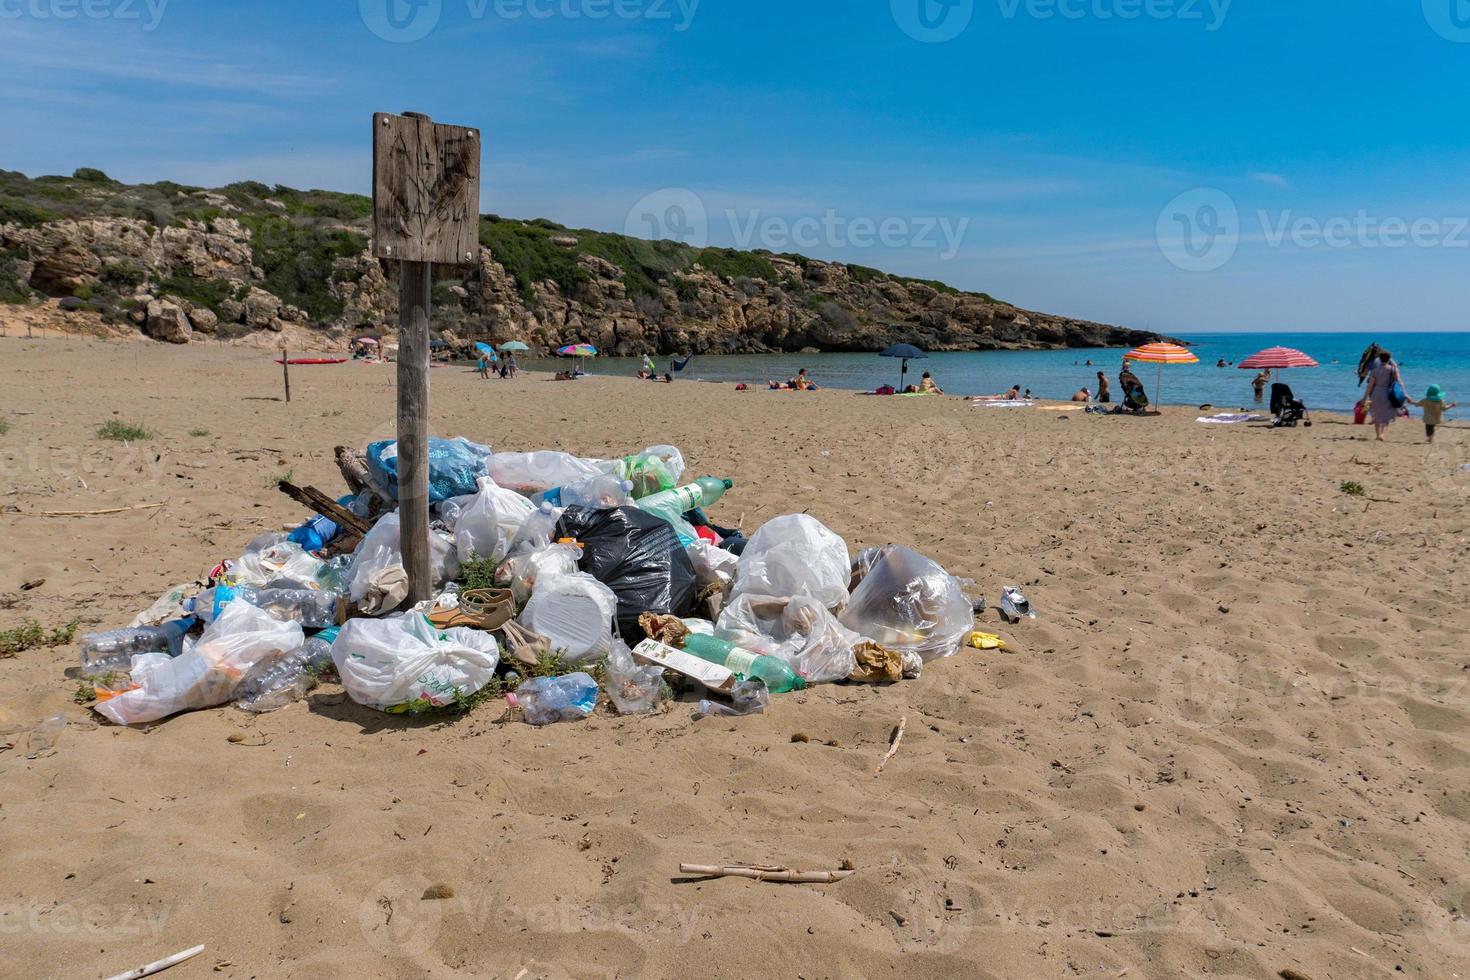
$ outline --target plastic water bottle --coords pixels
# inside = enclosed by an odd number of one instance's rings
[[[604,475],[548,491],[542,496],[545,501],[561,507],[579,506],[591,509],[606,509],[626,506],[632,503],[631,492],[633,488],[632,482],[612,475]]]
[[[67,726],[67,720],[64,715],[58,714],[47,718],[29,734],[26,759],[33,760],[54,754],[56,741]]]
[[[155,627],[141,627],[84,635],[81,641],[81,664],[85,674],[102,674],[116,670],[128,670],[134,656],[152,653],[164,653],[173,658],[180,656],[184,637],[197,621],[191,617]]]
[[[715,505],[734,485],[733,481],[711,477],[702,477],[694,483],[645,497],[637,501],[639,508],[664,515],[671,514],[682,515],[690,511]]]
[[[580,672],[558,677],[539,677],[523,683],[507,698],[510,704],[521,708],[528,723],[534,726],[544,726],[563,721],[576,721],[591,715],[596,706],[599,689],[594,679],[586,673]]]
[[[228,602],[240,599],[267,611],[280,620],[297,622],[307,629],[323,629],[341,624],[345,617],[345,597],[340,593],[308,589],[274,589],[249,586],[235,587],[219,586],[196,597],[195,612],[207,624],[214,621]]]
[[[526,551],[535,551],[552,543],[552,538],[559,515],[557,508],[547,501],[543,501],[535,512],[530,515],[512,540],[508,554],[514,555]]]
[[[333,665],[331,650],[339,630],[334,626],[307,640],[302,647],[289,653],[262,661],[249,671],[238,687],[235,702],[238,708],[255,713],[262,713],[277,710],[303,697],[317,685],[318,675]]]
[[[695,656],[728,669],[741,680],[761,679],[771,693],[780,694],[803,690],[807,683],[786,661],[739,648],[729,642],[707,634],[692,633],[684,639],[684,650]]]

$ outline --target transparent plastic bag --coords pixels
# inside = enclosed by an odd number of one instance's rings
[[[94,710],[117,724],[128,725],[159,720],[179,712],[215,706],[230,701],[244,677],[259,661],[300,648],[306,639],[299,623],[283,622],[251,604],[239,600],[228,605],[194,645],[175,659],[159,653],[134,658],[131,674],[134,687],[99,703]]]
[[[592,664],[608,653],[617,606],[617,598],[611,589],[585,573],[539,576],[534,591],[519,618],[519,623],[532,632],[548,639],[553,651],[563,653],[564,662],[571,665]]]
[[[787,598],[746,595],[739,596],[723,609],[714,634],[743,649],[784,660],[810,684],[835,682],[847,678],[857,667],[852,647],[861,637],[846,628],[817,600],[804,596]]]
[[[313,582],[320,573],[324,563],[296,543],[285,539],[256,550],[249,550],[237,560],[229,565],[228,576],[235,584],[264,587],[279,579],[288,579],[298,582]]]
[[[751,594],[761,596],[809,596],[829,609],[839,606],[847,599],[851,568],[848,550],[844,540],[811,516],[798,514],[775,518],[758,530],[748,543],[739,559],[731,595]]]
[[[641,667],[636,664],[626,643],[615,638],[611,644],[605,671],[605,686],[607,694],[620,715],[646,714],[652,712],[661,697],[663,689],[663,668],[655,665]]]
[[[525,493],[535,493],[584,481],[601,475],[606,471],[594,461],[582,459],[563,452],[549,451],[519,453],[497,453],[490,457],[487,466],[489,476],[501,487]]]
[[[974,615],[971,601],[965,596],[960,582],[932,560],[906,547],[889,545],[873,563],[839,619],[843,625],[886,648],[902,652],[916,652],[925,661],[953,655],[973,629]]]
[[[621,475],[633,483],[632,496],[636,499],[676,488],[685,471],[685,462],[680,450],[672,446],[655,446],[621,460]]]
[[[458,627],[439,632],[423,615],[415,613],[379,619],[356,619],[343,626],[330,652],[345,689],[354,701],[374,709],[395,714],[446,707],[481,690],[494,677],[499,661],[499,648],[491,633]]]

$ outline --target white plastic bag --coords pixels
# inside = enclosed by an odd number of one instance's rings
[[[478,557],[498,562],[504,557],[508,547],[508,542],[501,532],[497,507],[493,494],[482,492],[469,499],[469,503],[459,514],[454,526],[454,538],[457,558],[462,563]]]
[[[775,518],[758,530],[748,543],[739,560],[731,597],[746,594],[781,597],[806,596],[816,599],[829,610],[840,605],[848,598],[847,587],[851,573],[848,549],[844,540],[811,516],[798,514]]]
[[[396,511],[382,517],[359,544],[346,575],[349,597],[354,604],[372,613],[389,612],[396,608],[404,597],[382,587],[386,581],[395,583],[402,577],[403,565],[400,547],[400,516]],[[459,565],[452,543],[441,534],[429,531],[431,568],[436,586],[458,575]]]
[[[458,627],[439,632],[422,614],[409,614],[378,619],[349,620],[332,646],[332,657],[345,689],[355,702],[388,713],[446,707],[480,690],[493,678],[499,662],[499,648],[491,633]]]
[[[716,635],[744,649],[785,660],[811,684],[840,681],[852,674],[857,665],[852,649],[861,637],[842,625],[820,601],[804,596],[777,598],[745,594],[735,599],[723,609],[715,631]]]
[[[131,674],[133,683],[139,686],[98,704],[95,710],[115,723],[125,725],[155,721],[183,711],[215,706],[229,701],[246,673],[261,660],[300,648],[306,639],[299,623],[281,621],[245,601],[230,602],[193,647],[173,660],[161,654],[135,657]]]
[[[184,601],[200,590],[199,583],[187,583],[174,586],[165,592],[146,610],[140,613],[129,623],[129,627],[158,626],[168,622],[177,620],[189,615],[189,611],[185,608]]]
[[[540,451],[525,453],[496,453],[488,460],[488,474],[498,486],[526,493],[534,493],[582,481],[600,475],[604,472],[594,461],[581,459],[566,453],[553,451]]]
[[[869,568],[840,618],[843,625],[889,649],[917,653],[925,661],[954,655],[967,635],[975,628],[972,602],[965,596],[960,582],[932,560],[906,547],[889,545]]]
[[[527,629],[548,639],[553,651],[564,652],[564,662],[570,665],[592,664],[607,654],[612,636],[613,622],[617,607],[617,598],[610,588],[589,575],[579,573],[541,576],[518,621]]]

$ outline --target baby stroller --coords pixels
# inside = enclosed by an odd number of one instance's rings
[[[1270,408],[1273,416],[1273,427],[1295,427],[1299,422],[1308,427],[1312,426],[1305,404],[1296,398],[1290,386],[1283,383],[1275,383],[1272,387]]]
[[[1142,414],[1149,408],[1150,402],[1143,385],[1135,380],[1131,382],[1124,381],[1123,402],[1115,411],[1116,415],[1126,412]]]

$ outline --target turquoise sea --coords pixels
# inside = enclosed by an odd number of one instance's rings
[[[1466,407],[1461,417],[1470,416],[1470,333],[1382,333],[1197,334],[1184,336],[1201,360],[1199,365],[1168,365],[1163,368],[1161,396],[1154,365],[1141,365],[1137,372],[1155,401],[1165,404],[1212,404],[1221,410],[1255,406],[1251,382],[1255,372],[1215,366],[1219,360],[1237,363],[1263,348],[1280,345],[1300,349],[1317,360],[1322,367],[1287,371],[1284,378],[1310,409],[1348,412],[1361,395],[1355,372],[1362,352],[1374,341],[1396,354],[1411,397],[1420,398],[1430,383],[1439,384]],[[1117,391],[1116,378],[1124,349],[937,353],[910,364],[910,384],[928,369],[948,394],[993,394],[1017,384],[1043,398],[1066,399],[1083,386],[1096,391],[1096,370],[1105,370]],[[803,366],[820,385],[867,391],[883,384],[899,384],[899,362],[871,354],[811,354],[698,356],[679,379],[764,384],[767,379],[787,380]],[[590,374],[634,376],[642,363],[641,358],[601,358],[586,362]],[[565,361],[532,361],[528,366],[539,370],[566,368]],[[666,371],[667,358],[656,361]]]

